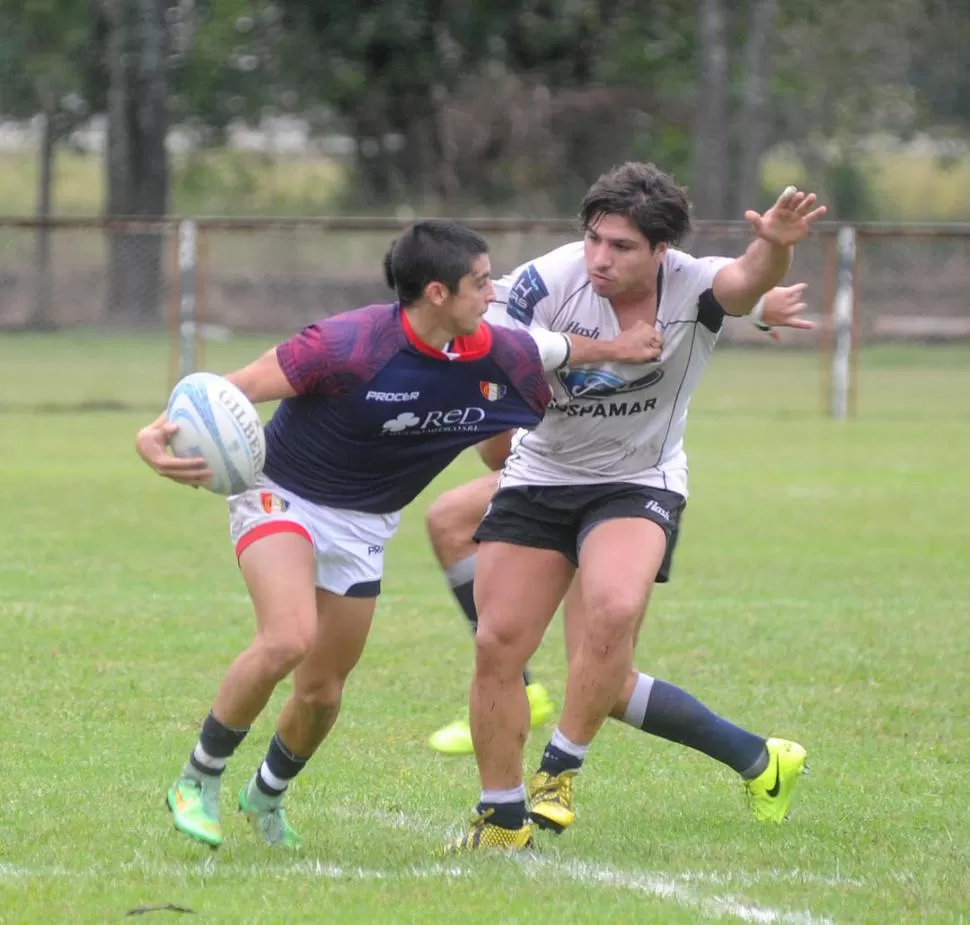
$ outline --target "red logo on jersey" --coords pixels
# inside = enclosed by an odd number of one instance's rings
[[[483,397],[489,401],[496,401],[501,399],[507,393],[507,386],[485,381],[480,381],[480,390]]]

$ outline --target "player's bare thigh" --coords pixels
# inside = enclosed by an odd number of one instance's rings
[[[239,555],[240,570],[252,600],[257,623],[257,640],[280,661],[295,665],[308,651],[315,637],[317,628],[314,547],[305,533],[294,531],[281,531],[264,536],[246,547]]]
[[[626,517],[602,521],[591,528],[584,538],[579,553],[579,585],[585,616],[580,635],[586,645],[607,646],[621,638],[633,644],[638,634],[654,582],[665,556],[668,537],[659,525],[644,518]]]

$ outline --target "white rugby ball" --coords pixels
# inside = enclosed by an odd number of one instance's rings
[[[199,372],[185,376],[173,389],[167,405],[167,419],[179,428],[169,441],[174,455],[181,458],[204,457],[213,474],[207,486],[210,491],[222,495],[236,494],[253,487],[264,466],[266,449],[262,423],[254,406],[239,389],[223,377],[212,373]]]

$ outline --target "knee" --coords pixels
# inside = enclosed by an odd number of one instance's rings
[[[511,674],[520,673],[531,653],[527,652],[524,636],[518,628],[510,624],[496,624],[480,615],[478,627],[475,638],[476,656],[476,666],[478,670],[491,672],[505,667]]]
[[[258,651],[267,675],[279,680],[289,675],[306,656],[313,642],[314,631],[309,628],[293,629],[285,633],[279,632],[270,635],[264,634],[258,636],[254,646]]]
[[[340,708],[344,683],[343,679],[338,678],[316,679],[312,685],[294,687],[293,697],[300,709],[316,717],[326,717],[337,714]]]
[[[619,651],[632,650],[644,607],[642,601],[620,589],[615,589],[587,600],[587,618],[585,626],[585,646],[588,652],[598,657],[607,657]]]

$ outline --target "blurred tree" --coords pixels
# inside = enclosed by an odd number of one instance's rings
[[[287,34],[282,23],[282,8],[271,0],[182,0],[176,15],[169,17],[172,40],[172,87],[169,99],[169,110],[172,121],[194,132],[196,142],[202,145],[215,145],[225,141],[225,129],[234,119],[257,124],[262,117],[297,111],[304,112],[316,102],[322,88],[314,87],[310,94],[296,92],[306,80],[301,54],[293,54],[289,65],[285,60],[289,51],[296,51],[300,36]]]
[[[169,175],[167,150],[169,77],[171,45],[169,26],[173,5],[167,0],[97,0],[104,33],[108,79],[107,106],[107,162],[108,174],[106,214],[118,217],[143,216],[153,218],[168,214]],[[157,318],[163,287],[162,234],[152,231],[116,231],[110,234],[109,278],[107,315],[135,322],[151,322]]]
[[[908,137],[918,123],[919,111],[909,77],[915,52],[910,40],[925,15],[925,0],[895,0],[879,4],[877,16],[870,5],[853,0],[829,0],[824,4],[809,5],[792,0],[783,0],[780,10],[773,102],[776,139],[784,139],[805,166],[809,183],[822,194],[834,219],[852,220],[865,217],[856,211],[871,200],[868,191],[854,186],[865,181],[865,150],[876,139]]]
[[[41,221],[52,214],[54,166],[56,147],[90,112],[92,52],[89,18],[83,5],[70,0],[0,0],[0,112],[15,118],[35,118],[40,130],[38,150],[39,162],[36,214]],[[34,298],[30,326],[39,329],[51,327],[50,228],[43,223],[38,226],[36,237]]]
[[[706,219],[724,219],[728,217],[730,175],[729,144],[730,61],[727,12],[725,0],[701,0],[698,4],[698,40],[697,49],[698,71],[694,126],[691,196],[694,208],[699,216]]]
[[[750,0],[744,55],[744,70],[741,76],[741,104],[738,122],[739,129],[737,185],[729,218],[740,218],[748,207],[758,209],[761,204],[761,166],[771,137],[772,117],[770,94],[777,37],[778,0]]]

